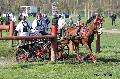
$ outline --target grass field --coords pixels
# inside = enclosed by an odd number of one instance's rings
[[[117,18],[116,21],[116,26],[112,26],[111,19],[110,17],[104,17],[103,28],[108,29],[120,29],[120,18]],[[84,18],[83,16],[82,21],[85,22],[86,22],[87,18]],[[74,20],[75,20],[75,19],[74,18]]]
[[[85,62],[80,64],[72,62],[70,63],[65,63],[63,60],[62,62],[58,61],[54,63],[48,62],[49,63],[44,62],[40,63],[30,63],[22,65],[17,64],[13,65],[0,65],[0,79],[119,79],[120,77],[120,44],[120,40],[119,35],[115,34],[110,34],[104,33],[106,34],[101,35],[101,53],[97,53],[96,56],[98,61],[99,62],[95,64],[91,63],[90,63],[86,61]],[[7,47],[8,44],[4,42],[5,46],[6,47],[2,47],[1,45],[0,49],[3,49],[1,50],[0,51],[0,56],[4,56],[7,57],[9,53],[10,54],[13,54],[10,56],[14,57],[15,55],[15,48],[12,50]],[[82,47],[81,46],[81,51],[83,56],[87,54],[87,51]],[[95,41],[92,47],[93,49],[94,52],[95,50]],[[4,53],[4,54],[1,53],[5,52]]]
[[[69,63],[66,63],[66,61],[57,61],[54,63],[48,62],[44,62],[28,63],[20,65],[20,64],[4,65],[0,65],[0,79],[120,79],[120,42],[120,36],[117,34],[113,34],[103,33],[101,36],[101,53],[99,53],[95,54],[95,39],[94,41],[93,45],[92,43],[93,54],[96,55],[97,61],[99,61],[95,64],[88,62],[90,61],[86,61],[83,63],[79,64],[74,61],[70,61]],[[1,41],[0,46],[0,60],[4,60],[15,61],[15,51],[17,48],[15,47],[11,48],[7,47],[9,46],[9,41]],[[107,29],[111,29],[115,28],[116,29],[120,29],[120,23],[119,25],[120,20],[118,18],[116,21],[116,27],[111,26],[110,22],[111,24],[110,18],[105,18],[104,26],[103,27]],[[88,53],[87,52],[84,47],[80,46],[80,50],[83,57],[84,56]],[[8,36],[8,32],[3,32],[4,36]],[[33,18],[31,17],[27,19],[30,20],[28,21],[32,22]],[[73,56],[74,54],[74,52],[69,55]],[[82,20],[86,21],[85,19]]]

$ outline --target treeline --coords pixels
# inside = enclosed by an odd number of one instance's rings
[[[52,6],[51,8],[51,3],[55,1],[58,9],[59,13],[63,12],[71,14],[83,14],[83,16],[90,16],[97,12],[98,13],[104,14],[104,15],[108,16],[112,14],[113,13],[118,13],[116,14],[120,15],[120,0],[0,0],[1,5],[0,6],[0,12],[12,12],[18,14],[21,10],[20,11],[20,6],[27,5],[33,6],[31,5],[37,6],[39,11],[45,13],[51,14],[52,10],[51,12]]]

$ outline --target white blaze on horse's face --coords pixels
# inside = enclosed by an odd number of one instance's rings
[[[103,33],[102,28],[102,24],[98,25],[98,26],[97,30],[99,35],[101,35]]]
[[[98,24],[97,25],[97,31],[100,36],[103,32],[102,31],[102,25],[103,23],[102,22],[103,18],[101,17],[96,17],[96,20],[95,18],[94,23]]]

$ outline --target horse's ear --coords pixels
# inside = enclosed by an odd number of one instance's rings
[[[68,28],[63,29],[66,31]]]
[[[65,29],[68,30],[68,28]]]
[[[80,23],[80,27],[83,27],[84,25],[84,23]]]
[[[76,26],[76,24],[73,24],[73,26]]]

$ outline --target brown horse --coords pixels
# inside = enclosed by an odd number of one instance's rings
[[[80,28],[81,28],[80,31],[79,36],[76,36],[76,33],[78,29],[77,27],[79,27],[79,26],[72,26],[66,29],[64,33],[64,40],[61,42],[63,45],[69,43],[69,41],[72,41],[75,46],[75,52],[77,53],[77,57],[75,58],[77,58],[79,62],[81,62],[84,60],[80,57],[79,50],[79,43],[83,45],[84,47],[85,45],[86,50],[90,53],[84,58],[88,58],[86,59],[90,58],[92,61],[93,62],[95,63],[96,61],[95,57],[92,55],[91,43],[92,43],[94,39],[94,35],[97,31],[99,35],[100,34],[102,33],[101,30],[102,27],[101,27],[103,19],[102,17],[98,16],[97,16],[92,20],[91,21],[88,25],[87,23],[87,26],[82,25],[82,27],[80,24]],[[64,42],[65,41],[67,42]]]

